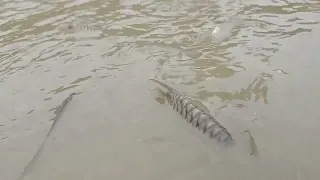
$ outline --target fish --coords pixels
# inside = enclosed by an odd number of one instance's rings
[[[29,174],[32,170],[34,165],[37,161],[43,151],[45,143],[46,143],[47,139],[50,135],[61,115],[66,106],[71,100],[74,95],[77,95],[81,93],[72,93],[57,107],[55,112],[56,116],[50,120],[54,120],[53,124],[52,124],[50,129],[47,134],[47,138],[41,143],[41,145],[33,157],[25,167],[23,171],[19,176],[17,179],[18,180],[23,180],[25,176]]]
[[[172,107],[176,111],[189,123],[194,127],[201,131],[205,134],[209,134],[209,137],[217,140],[220,142],[233,142],[234,140],[230,132],[223,126],[217,121],[217,119],[212,116],[208,108],[203,105],[200,101],[193,99],[179,92],[167,84],[156,79],[148,79],[154,82],[163,88],[158,88],[162,91],[160,93]]]
[[[68,23],[63,23],[57,26],[58,30],[62,31],[63,32],[70,33],[81,32],[79,31],[88,32],[98,31],[101,30],[96,27],[86,23],[80,22],[66,22]]]
[[[201,42],[201,44],[214,43],[219,43],[225,40],[231,36],[234,29],[241,27],[244,23],[245,22],[241,19],[237,17],[231,17],[224,22],[219,25],[216,25],[211,29],[207,31],[206,31],[197,38],[198,39],[192,40],[195,44],[199,45]]]
[[[250,145],[251,151],[250,155],[252,155],[257,156],[258,154],[258,149],[254,139],[249,130],[244,130],[242,134],[243,134],[247,133],[249,136]]]
[[[56,107],[54,112],[55,116],[49,121],[53,121],[53,123],[47,135],[47,138],[55,127],[56,125],[56,124],[60,117],[62,113],[65,108],[65,107],[69,102],[70,101],[71,101],[74,95],[77,95],[77,93],[72,92],[74,93],[72,93],[61,103],[62,104]]]

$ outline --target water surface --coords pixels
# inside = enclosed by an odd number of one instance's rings
[[[26,1],[12,0],[0,2],[0,94],[2,98],[0,104],[0,174],[3,179],[15,180],[37,151],[51,126],[55,108],[72,92],[83,92],[73,98],[45,143],[41,154],[25,178],[34,180],[47,179],[142,179],[219,179],[223,180],[240,179],[280,179],[284,180],[305,179],[319,179],[320,144],[316,137],[320,137],[318,103],[319,52],[318,54],[320,10],[320,2],[308,0],[247,1],[171,0],[116,0],[112,1],[60,0],[42,1],[32,0]],[[178,90],[202,101],[235,136],[237,143],[235,147],[224,149],[183,121],[170,107],[158,103],[149,88],[148,78],[157,78],[173,86]],[[249,138],[240,133],[249,128],[258,146],[259,156],[250,156]],[[59,28],[63,23],[80,22],[93,29],[78,25],[70,32]],[[222,41],[214,41],[210,35],[213,29],[218,26],[223,30]],[[227,23],[234,17],[240,20],[240,24]]]

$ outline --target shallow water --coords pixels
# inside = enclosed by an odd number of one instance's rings
[[[24,179],[40,180],[99,179],[219,179],[223,180],[242,179],[280,179],[284,180],[307,179],[320,179],[319,141],[320,131],[318,104],[318,93],[320,89],[316,79],[320,76],[318,47],[320,24],[320,1],[293,0],[285,1],[251,1],[137,0],[93,1],[78,0],[24,1],[0,1],[0,94],[2,98],[0,105],[0,173],[2,179],[15,180],[33,157],[44,140],[43,150]],[[168,106],[157,102],[148,82],[148,78],[157,78],[186,94],[203,102],[236,139],[236,146],[229,148],[222,147],[186,123]],[[223,33],[228,36],[220,42],[204,41],[195,44],[192,40],[206,34],[233,17],[241,18],[241,26],[236,26]],[[82,92],[71,100],[48,138],[46,136],[51,126],[56,107],[72,92]],[[84,22],[93,27],[98,27],[98,32],[79,28],[71,32],[62,31],[58,26],[73,21]],[[240,133],[249,128],[258,148],[258,156],[250,156],[250,143],[248,137]]]

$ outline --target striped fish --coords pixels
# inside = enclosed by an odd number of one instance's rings
[[[69,33],[82,32],[80,31],[84,32],[88,32],[99,31],[100,29],[96,27],[86,23],[78,22],[71,22],[67,23],[63,23],[59,25],[58,24],[58,29],[63,32]]]
[[[163,88],[158,89],[162,95],[168,102],[173,108],[175,110],[185,119],[195,127],[202,131],[204,133],[209,134],[209,138],[214,138],[221,142],[232,142],[233,140],[232,136],[225,127],[224,127],[213,117],[208,109],[199,101],[190,98],[177,91],[167,84],[155,79],[148,79],[154,82],[161,86]]]

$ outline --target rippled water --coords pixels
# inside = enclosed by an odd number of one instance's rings
[[[320,11],[320,1],[304,0],[243,1],[175,0],[116,0],[112,1],[64,0],[38,1],[9,0],[0,2],[0,93],[1,97],[0,120],[0,174],[3,179],[16,179],[37,150],[51,125],[55,108],[72,92],[83,92],[75,98],[60,125],[31,172],[30,179],[128,179],[237,179],[319,179],[320,145],[316,138],[320,136],[318,104],[319,55],[318,50]],[[216,115],[219,120],[235,133],[239,143],[246,147],[246,138],[239,133],[248,127],[256,140],[260,156],[256,158],[236,150],[229,154],[216,151],[207,139],[181,120],[168,107],[158,104],[148,90],[148,78],[158,78],[194,98],[202,100]],[[211,34],[215,27],[220,27],[220,31],[214,38]],[[73,22],[75,27],[70,30],[67,25]]]

